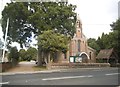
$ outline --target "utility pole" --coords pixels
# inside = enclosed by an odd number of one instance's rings
[[[5,37],[4,43],[3,52],[2,62],[5,62],[4,57],[5,59],[5,54],[6,44],[7,36],[9,23],[9,17],[7,20],[7,24],[6,28]]]

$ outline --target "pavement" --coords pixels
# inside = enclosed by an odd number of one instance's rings
[[[21,74],[25,74],[38,73],[49,73],[54,72],[58,72],[61,70],[40,70],[42,71],[38,70],[34,70],[36,69],[34,68],[36,65],[34,61],[29,62],[23,61],[25,62],[19,62],[19,64],[17,66],[13,68],[8,70],[8,71],[1,73],[0,74],[1,75],[10,75]]]

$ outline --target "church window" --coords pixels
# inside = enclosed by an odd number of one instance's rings
[[[89,55],[91,61],[91,53],[93,52],[89,52]]]
[[[64,53],[64,59],[67,59],[67,55],[68,54]]]
[[[78,52],[80,52],[80,40],[78,40]]]

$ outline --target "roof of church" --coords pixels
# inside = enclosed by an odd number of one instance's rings
[[[114,51],[113,48],[112,49],[108,49],[100,50],[100,51],[96,58],[99,59],[105,59],[103,58],[108,59],[109,59]]]
[[[92,51],[96,52],[96,50],[92,48],[89,46],[88,45],[88,49],[92,50]]]

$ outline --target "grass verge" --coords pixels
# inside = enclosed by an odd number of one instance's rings
[[[35,66],[32,68],[36,71],[38,71],[47,70],[46,66]]]

